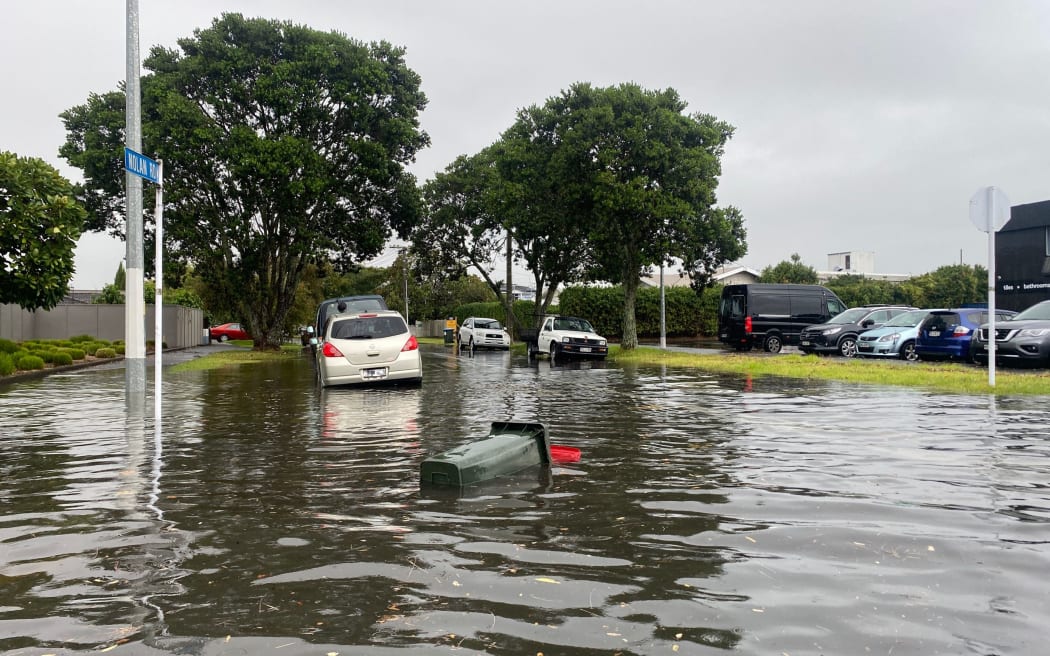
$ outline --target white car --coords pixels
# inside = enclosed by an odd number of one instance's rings
[[[395,311],[386,310],[365,313],[334,315],[326,322],[321,341],[316,350],[317,376],[322,386],[402,381],[421,383],[423,374],[418,341],[411,333],[402,315]]]
[[[460,348],[468,348],[472,350],[478,348],[486,348],[508,350],[511,345],[511,337],[498,320],[480,317],[470,317],[465,320],[459,330],[459,342]]]
[[[552,360],[559,357],[582,357],[604,359],[608,353],[608,344],[606,339],[595,332],[591,324],[585,319],[568,316],[551,316],[546,318],[537,335],[536,347],[539,353],[547,353]]]

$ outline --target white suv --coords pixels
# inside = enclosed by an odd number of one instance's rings
[[[546,353],[553,359],[560,357],[587,357],[603,359],[607,356],[608,350],[607,340],[596,333],[590,323],[582,318],[567,316],[551,316],[546,318],[537,336],[537,349],[539,353]]]
[[[468,348],[472,350],[476,348],[492,348],[506,350],[510,349],[511,341],[510,336],[497,320],[489,318],[471,317],[465,320],[459,330],[459,342],[460,348]]]

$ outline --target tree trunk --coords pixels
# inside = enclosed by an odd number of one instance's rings
[[[639,285],[639,279],[635,276],[628,276],[624,283],[624,304],[623,333],[621,341],[621,349],[626,350],[632,350],[638,346],[635,306],[637,289]]]

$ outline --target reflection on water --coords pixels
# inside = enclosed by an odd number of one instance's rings
[[[1050,413],[1042,399],[998,399],[798,380],[714,376],[690,370],[591,363],[557,365],[500,352],[457,355],[442,346],[424,349],[425,382],[418,388],[318,389],[308,360],[170,375],[165,380],[163,457],[158,460],[151,406],[124,402],[122,371],[86,371],[0,389],[0,650],[36,654],[120,647],[116,653],[375,653],[660,654],[1039,653],[1050,604],[1041,580],[1048,564]],[[418,468],[423,458],[487,434],[490,422],[509,419],[543,420],[556,442],[583,449],[583,460],[459,490],[419,489]]]

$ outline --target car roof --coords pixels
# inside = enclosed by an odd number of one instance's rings
[[[378,316],[393,316],[391,315],[401,316],[400,312],[387,309],[389,310],[376,310],[353,313],[345,313],[332,315],[328,320],[333,322],[346,320],[349,319],[366,318]]]

